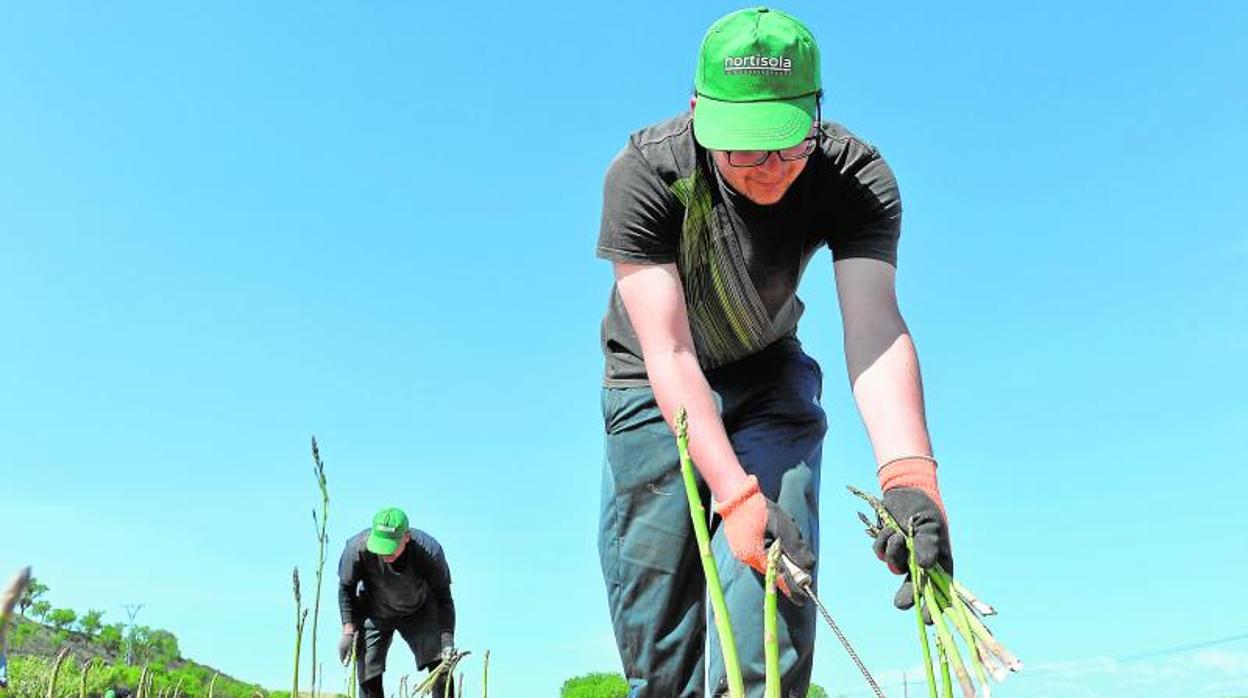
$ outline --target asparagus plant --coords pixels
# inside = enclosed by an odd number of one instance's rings
[[[941,692],[942,698],[953,698],[953,692],[951,675],[949,667],[948,653],[943,642],[938,635],[936,641],[941,672]]]
[[[71,649],[67,646],[61,649],[56,656],[52,668],[48,686],[46,692],[46,698],[55,698],[55,689],[62,666]]]
[[[93,657],[84,661],[81,670],[79,692],[79,698],[87,698],[87,684],[89,674],[99,661],[99,657]]]
[[[293,590],[296,608],[296,621],[295,626],[296,632],[294,662],[294,674],[291,698],[298,698],[298,692],[302,635],[308,613],[307,609],[302,608],[299,572],[297,566],[293,570],[292,578],[293,582]]]
[[[490,651],[486,650],[484,657],[483,677],[482,694],[482,698],[488,698],[488,679],[489,665]]]
[[[358,686],[357,675],[358,677],[358,661],[356,649],[356,643],[352,643],[349,664],[350,668],[347,680],[346,693],[347,698],[357,698]]]
[[[777,594],[776,589],[777,569],[781,553],[781,545],[777,539],[768,550],[765,578],[764,621],[765,686],[764,698],[781,698],[781,686],[777,613]]]
[[[937,698],[936,685],[933,669],[927,632],[921,604],[916,603],[914,607],[923,655],[925,671],[929,690],[929,698]],[[921,584],[922,578],[922,570],[917,566],[913,545],[908,549],[908,562],[912,583],[916,585]],[[872,528],[872,524],[868,521],[868,528]],[[868,533],[874,537],[869,529]]]
[[[316,509],[312,512],[314,524],[317,530],[318,550],[317,567],[315,581],[314,607],[312,617],[313,621],[311,635],[311,698],[316,698],[319,686],[323,681],[317,659],[317,642],[322,581],[328,540],[327,531],[328,506],[329,500],[326,476],[317,441],[314,435],[311,440],[312,456],[314,464],[314,473],[321,496],[321,511],[319,518]]]
[[[730,615],[726,604],[713,553],[711,549],[707,518],[696,483],[693,466],[688,449],[687,413],[682,406],[678,411],[675,419],[677,442],[683,479],[690,509],[690,513],[718,633],[728,683],[730,698],[744,698],[745,692]]]

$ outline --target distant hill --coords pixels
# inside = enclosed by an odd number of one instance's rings
[[[8,653],[10,665],[10,689],[7,693],[15,698],[44,694],[51,665],[62,648],[68,648],[69,652],[57,682],[58,694],[64,694],[73,686],[73,696],[78,694],[83,664],[95,658],[97,665],[88,675],[88,695],[101,695],[106,688],[121,686],[134,689],[145,665],[153,672],[154,689],[165,689],[172,695],[175,689],[186,697],[205,695],[214,676],[213,692],[216,697],[251,698],[257,694],[277,698],[290,692],[269,692],[259,685],[245,682],[225,674],[210,666],[182,657],[180,653],[158,660],[149,659],[144,665],[125,665],[125,649],[118,647],[111,647],[81,632],[56,629],[30,619],[17,617],[9,629]]]

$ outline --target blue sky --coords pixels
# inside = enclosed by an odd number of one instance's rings
[[[286,687],[292,643],[291,567],[309,577],[314,555],[309,435],[320,437],[331,483],[331,559],[380,505],[397,504],[444,543],[455,575],[462,647],[491,654],[491,687],[502,696],[550,696],[572,674],[618,668],[594,546],[601,460],[598,329],[610,282],[609,265],[593,258],[604,169],[631,131],[685,108],[701,32],[735,3],[512,4],[0,3],[0,568],[32,563],[59,606],[102,609],[116,622],[122,603],[145,602],[139,622],[175,630],[187,655],[274,688]],[[807,21],[822,45],[826,115],[878,145],[897,172],[905,204],[898,292],[922,359],[930,420],[954,531],[959,575],[1003,610],[994,628],[1029,664],[999,692],[1008,696],[1223,696],[1248,692],[1248,640],[1166,652],[1248,632],[1244,604],[1248,410],[1248,237],[1245,6],[1235,3],[856,4],[797,2],[781,6]],[[889,609],[895,580],[874,560],[841,484],[871,485],[874,464],[846,383],[830,258],[822,252],[806,274],[801,337],[824,366],[830,427],[824,463],[822,593],[870,666],[893,685],[919,662],[911,619]],[[820,635],[814,679],[838,694],[866,689],[831,636]],[[330,655],[338,627],[328,582],[320,650]],[[390,686],[412,663],[395,651]]]

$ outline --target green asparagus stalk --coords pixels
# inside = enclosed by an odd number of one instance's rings
[[[677,442],[683,479],[690,508],[690,513],[710,597],[728,681],[730,698],[744,698],[745,690],[729,613],[710,544],[710,537],[705,513],[694,476],[694,469],[688,450],[687,413],[682,406],[676,416]]]
[[[966,607],[961,597],[956,594],[950,599],[943,598],[938,584],[934,594],[938,604],[947,608],[946,616],[954,625],[969,651],[971,664],[985,698],[991,698],[991,689],[981,656],[981,651],[974,634],[970,627],[968,617],[972,614]]]
[[[1023,663],[1017,657],[998,641],[978,618],[972,615],[968,620],[972,630],[981,644],[990,652],[996,655],[1009,671],[1015,672],[1022,671]]]
[[[296,605],[296,636],[294,658],[294,668],[292,698],[298,698],[298,691],[300,667],[300,659],[303,630],[307,615],[307,610],[302,608],[301,601],[300,577],[296,566],[292,575],[294,596]]]
[[[358,660],[356,648],[358,643],[353,642],[351,646],[351,651],[349,664],[350,668],[348,677],[346,694],[348,698],[357,698],[358,692]]]
[[[313,508],[313,518],[318,540],[318,551],[312,627],[310,640],[311,644],[311,684],[310,688],[311,698],[316,698],[323,681],[319,667],[317,652],[317,643],[319,623],[319,612],[324,565],[328,540],[327,531],[328,506],[329,500],[324,466],[319,453],[319,446],[314,435],[311,440],[312,457],[314,462],[314,471],[321,497],[321,515]]]
[[[976,650],[979,654],[980,660],[985,669],[997,683],[1003,683],[1007,676],[1008,672],[998,658],[993,654],[989,652],[977,641]]]
[[[781,679],[780,674],[777,611],[777,594],[776,590],[777,568],[781,551],[780,541],[776,540],[768,551],[765,579],[764,618],[765,682],[764,698],[781,698]]]
[[[995,608],[981,600],[959,581],[955,579],[952,583],[954,591],[977,613],[982,616],[989,616],[997,614]]]
[[[946,624],[944,616],[935,598],[934,587],[930,584],[925,584],[922,589],[927,608],[933,620],[933,625],[939,639],[948,650],[954,672],[958,680],[965,698],[975,698],[976,694],[974,686],[954,642],[953,638]]]
[[[1004,681],[1006,671],[1021,671],[1023,663],[993,636],[976,613],[968,612],[965,606],[962,617],[975,639],[974,645],[987,668],[998,682]],[[957,593],[956,598],[965,603],[973,603],[965,600],[965,595],[959,591],[959,587],[956,583],[951,587]],[[939,585],[937,589],[937,598],[948,599],[947,594],[942,594]],[[975,601],[987,608],[992,609],[976,599]],[[974,605],[969,608],[974,611]]]
[[[923,655],[925,671],[930,698],[937,698],[937,691],[926,626],[922,610],[921,597],[917,590],[924,581],[925,576],[917,564],[913,547],[908,539],[908,562],[912,586],[915,590],[914,599],[914,607]],[[906,535],[912,537],[912,531]]]
[[[953,698],[953,693],[951,676],[947,650],[944,645],[939,636],[936,636],[936,643],[941,671],[941,678],[942,682],[941,694],[942,698]]]
[[[95,666],[98,660],[97,656],[84,661],[81,670],[79,692],[79,698],[87,698],[87,687],[88,677],[91,671]]]
[[[55,689],[62,666],[71,649],[67,646],[61,649],[56,656],[53,665],[49,682],[46,693],[46,698],[55,698]]]

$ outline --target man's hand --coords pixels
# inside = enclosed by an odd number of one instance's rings
[[[938,564],[948,575],[953,576],[953,563],[947,519],[935,479],[935,463],[924,458],[903,460],[891,463],[881,470],[880,475],[884,506],[899,525],[905,528],[913,524],[914,536],[915,560],[919,567],[929,569]],[[894,597],[894,605],[900,609],[910,609],[914,603],[914,591],[909,569],[908,552],[904,536],[885,525],[874,541],[873,548],[878,558],[885,562],[893,573],[907,577]]]
[[[442,632],[440,636],[441,648],[440,657],[442,661],[450,661],[453,657],[455,653],[455,649],[453,633],[447,632]]]
[[[338,644],[338,653],[340,658],[340,662],[345,666],[349,663],[353,646],[354,646],[356,638],[356,632],[354,626],[350,624],[346,624],[343,628],[343,633]]]
[[[741,489],[725,501],[717,503],[715,508],[722,518],[731,551],[736,558],[761,573],[766,571],[766,550],[773,541],[779,540],[784,554],[804,572],[809,573],[814,566],[815,558],[793,519],[774,502],[764,497],[760,490],[756,476],[751,475],[745,481]],[[804,604],[800,594],[793,594],[791,590],[796,584],[785,567],[781,564],[778,585],[796,606]]]

